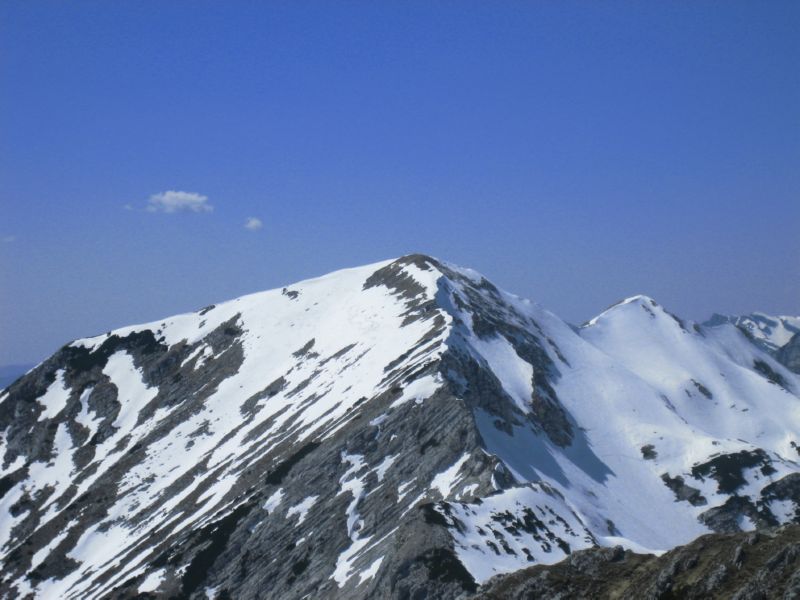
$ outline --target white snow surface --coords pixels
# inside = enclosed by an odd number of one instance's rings
[[[430,487],[439,491],[442,498],[449,498],[452,489],[456,486],[461,468],[469,458],[469,453],[464,453],[456,462],[445,470],[435,476]]]
[[[284,494],[283,488],[279,488],[267,499],[263,506],[263,508],[269,512],[270,514],[273,513],[280,504],[283,498]]]
[[[313,495],[307,497],[297,504],[289,508],[285,517],[289,518],[294,515],[298,515],[297,525],[302,524],[306,517],[310,509],[316,502],[319,496]]]
[[[39,404],[44,408],[39,418],[39,421],[55,417],[64,407],[70,391],[66,387],[63,379],[64,373],[64,369],[59,369],[56,374],[56,379],[51,385],[43,396],[38,399]]]

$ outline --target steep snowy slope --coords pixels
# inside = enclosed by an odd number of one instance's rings
[[[477,273],[417,254],[245,297],[193,313],[73,342],[0,394],[0,549],[3,597],[79,598],[152,596],[197,598],[458,597],[494,575],[533,564],[557,562],[578,548],[622,544],[632,549],[665,550],[713,530],[738,530],[800,518],[800,379],[754,345],[732,324],[706,328],[682,322],[645,297],[636,297],[610,309],[577,331],[542,308],[500,291]]]
[[[639,296],[627,300],[605,312],[580,330],[580,335],[613,359],[615,363],[645,381],[672,414],[672,420],[662,420],[643,441],[655,467],[662,470],[665,481],[696,506],[694,513],[706,524],[717,530],[745,529],[793,515],[796,507],[765,485],[797,470],[800,407],[796,400],[800,390],[797,377],[769,356],[761,352],[735,327],[704,328],[681,320],[666,311],[651,299]]]

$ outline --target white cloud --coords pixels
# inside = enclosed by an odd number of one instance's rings
[[[248,217],[244,225],[245,229],[252,231],[256,231],[262,228],[263,224],[262,220],[256,217]]]
[[[15,241],[16,240],[16,236],[12,235],[7,235],[2,238],[2,242],[5,243],[11,243]]]
[[[171,190],[152,195],[149,199],[146,211],[155,212],[173,213],[185,211],[196,212],[212,212],[213,206],[208,203],[208,197],[194,192],[176,191]]]

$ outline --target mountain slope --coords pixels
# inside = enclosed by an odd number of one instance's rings
[[[0,592],[6,597],[80,598],[149,595],[168,597],[460,597],[495,575],[536,563],[555,563],[577,549],[622,544],[631,549],[666,550],[711,530],[728,531],[797,520],[800,497],[798,377],[753,344],[733,325],[705,328],[681,322],[647,298],[637,297],[612,308],[577,331],[542,308],[500,291],[479,274],[418,254],[247,296],[193,313],[72,342],[1,394],[0,554],[4,565]]]

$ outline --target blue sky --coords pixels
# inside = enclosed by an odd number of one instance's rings
[[[702,319],[714,311],[800,313],[800,2],[479,2],[7,2],[0,3],[0,363],[37,361],[70,339],[149,320],[345,267],[419,251],[478,269],[507,290],[532,298],[570,321],[581,322],[621,297],[645,292],[685,318]]]

